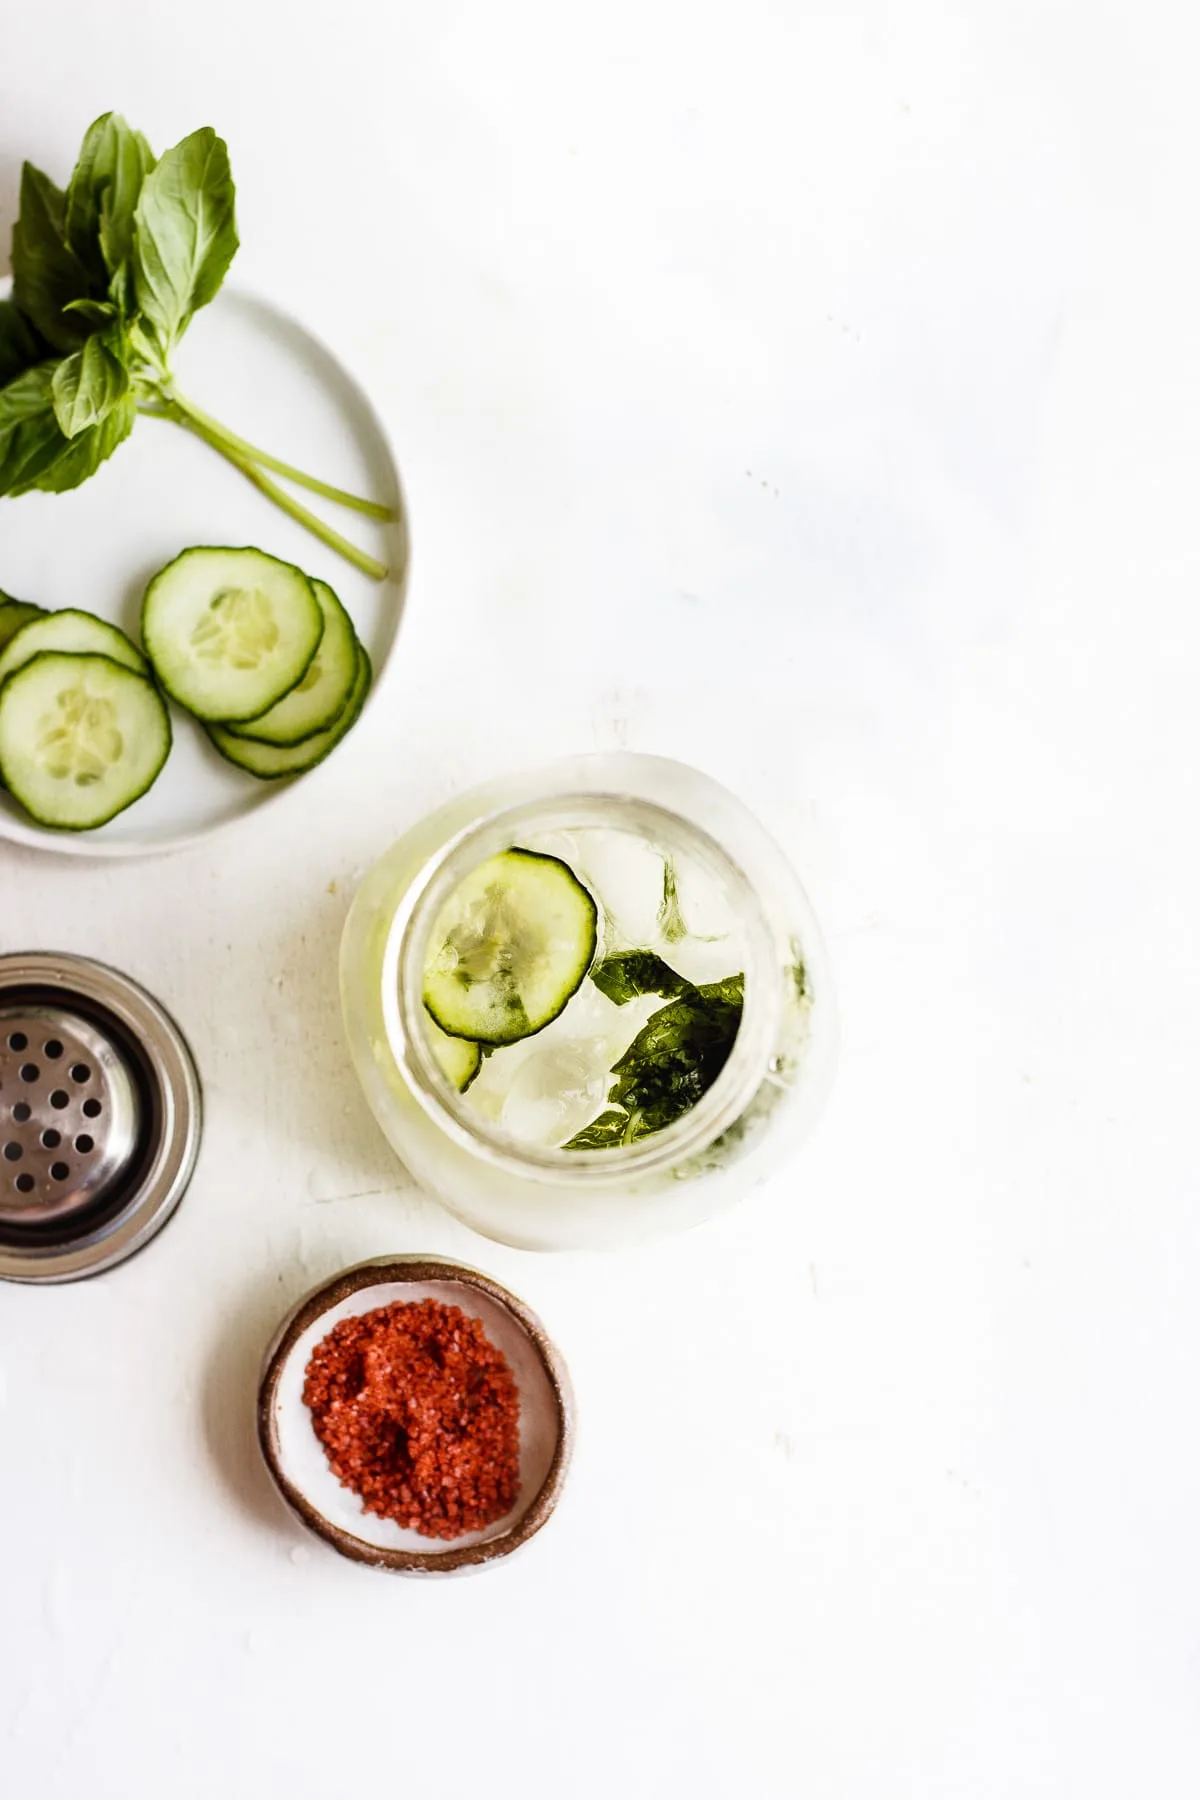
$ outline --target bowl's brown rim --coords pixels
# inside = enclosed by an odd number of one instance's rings
[[[257,1428],[259,1444],[268,1469],[285,1502],[305,1526],[351,1560],[390,1572],[422,1575],[459,1572],[506,1556],[530,1540],[546,1524],[560,1497],[573,1449],[575,1425],[574,1396],[565,1363],[536,1313],[489,1275],[453,1260],[427,1256],[393,1256],[351,1266],[304,1297],[283,1321],[269,1349],[257,1396]],[[325,1313],[364,1288],[393,1283],[425,1283],[446,1281],[478,1290],[511,1313],[535,1347],[554,1395],[558,1421],[558,1434],[551,1465],[537,1495],[508,1531],[493,1539],[461,1547],[429,1552],[394,1549],[368,1543],[330,1521],[301,1493],[283,1469],[274,1409],[283,1369],[299,1338]]]

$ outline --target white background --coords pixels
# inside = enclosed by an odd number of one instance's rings
[[[166,862],[101,868],[0,848],[0,946],[86,951],[127,968],[174,1009],[194,1043],[209,1095],[202,1165],[177,1221],[141,1259],[91,1285],[0,1292],[0,1782],[22,1800],[395,1794],[800,1800],[1191,1800],[1200,1779],[1200,1241],[1197,1183],[1200,322],[1194,33],[1180,1],[906,0],[554,3],[70,0],[6,9],[0,75],[0,223],[6,241],[23,154],[64,178],[88,120],[117,106],[161,147],[204,122],[227,135],[240,188],[240,278],[298,310],[365,378],[399,446],[417,550],[403,650],[383,701],[342,756],[259,824]],[[827,1119],[801,1159],[739,1213],[675,1243],[606,1259],[523,1255],[475,1239],[405,1185],[350,1078],[336,1008],[335,945],[354,880],[404,823],[476,777],[572,749],[621,745],[692,759],[743,794],[789,846],[827,926],[844,1010],[844,1061]],[[249,1413],[260,1354],[281,1312],[311,1283],[365,1254],[417,1249],[462,1255],[514,1286],[544,1317],[574,1370],[583,1427],[559,1516],[522,1559],[469,1580],[424,1587],[353,1568],[299,1536],[256,1463]]]

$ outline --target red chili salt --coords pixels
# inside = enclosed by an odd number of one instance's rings
[[[481,1321],[455,1307],[428,1300],[395,1303],[339,1322],[316,1347],[307,1366],[303,1396],[334,1475],[362,1499],[364,1509],[426,1536],[449,1539],[486,1527],[513,1508],[519,1488],[519,1401],[515,1382],[504,1355],[489,1341]]]

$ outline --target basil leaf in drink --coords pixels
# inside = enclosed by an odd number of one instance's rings
[[[565,1143],[562,1148],[572,1150],[601,1149],[614,1147],[625,1141],[630,1121],[629,1116],[622,1111],[608,1110],[601,1114],[586,1127]]]
[[[120,397],[97,423],[69,440],[60,434],[56,453],[39,471],[36,477],[16,492],[35,488],[41,491],[57,493],[68,491],[88,479],[130,434],[137,419],[136,400],[131,390]]]
[[[726,1064],[742,1019],[744,976],[740,973],[696,988],[686,983],[684,993],[655,1012],[613,1067],[608,1109],[562,1147],[569,1149],[603,1148],[637,1141],[669,1125],[693,1107],[711,1087]],[[606,960],[633,964],[645,958],[671,975],[671,970],[649,951]]]
[[[12,232],[13,302],[55,350],[72,351],[90,334],[86,320],[63,312],[69,301],[90,295],[87,271],[68,245],[65,234],[65,194],[45,175],[27,161],[23,167],[20,194],[20,213]]]
[[[60,429],[66,438],[73,438],[101,421],[128,392],[131,380],[124,364],[100,336],[91,336],[81,349],[61,361],[54,370],[52,392],[55,415]]]
[[[655,1012],[614,1066],[609,1101],[640,1115],[638,1135],[663,1128],[694,1106],[715,1082],[729,1057],[742,1015],[742,979],[740,975],[692,991]]]
[[[734,975],[715,982],[699,986],[695,991],[702,1001],[720,1003],[741,1010],[744,998],[744,976],[740,972]]]
[[[215,296],[238,247],[234,210],[234,189],[226,147],[212,129],[205,127],[167,151],[143,183],[136,210],[134,252],[136,290],[140,311],[166,352],[179,340],[192,314]]]
[[[679,903],[677,888],[677,878],[673,860],[669,857],[664,857],[662,897],[657,914],[657,923],[665,941],[670,944],[682,941],[688,934]]]
[[[105,289],[111,276],[128,257],[132,248],[135,210],[145,176],[155,164],[147,140],[116,113],[106,113],[90,125],[66,193],[66,239],[97,287]]]
[[[708,936],[692,931],[685,920],[678,895],[678,879],[674,859],[670,856],[663,856],[662,896],[657,912],[657,924],[665,943],[675,944],[688,937],[700,942],[708,943],[720,941],[722,934]]]
[[[46,357],[47,351],[12,300],[2,300],[0,304],[0,388]]]
[[[591,969],[590,978],[599,991],[617,1005],[623,1005],[632,999],[647,994],[656,994],[670,999],[689,991],[691,984],[673,970],[651,950],[614,953],[604,958]]]
[[[52,394],[53,363],[42,363],[20,375],[0,390],[0,495],[13,495],[27,491],[61,451],[64,441],[55,419]]]

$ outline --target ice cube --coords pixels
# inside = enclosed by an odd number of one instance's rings
[[[652,942],[657,931],[656,918],[662,895],[662,857],[642,835],[630,831],[604,828],[588,828],[577,833],[577,869],[604,909],[606,928],[600,945],[604,954],[620,949],[641,948]]]
[[[531,1050],[513,1076],[502,1107],[501,1120],[504,1129],[523,1142],[549,1147],[561,1144],[584,1128],[602,1109],[610,1080],[605,1039],[584,1038],[555,1041]]]

